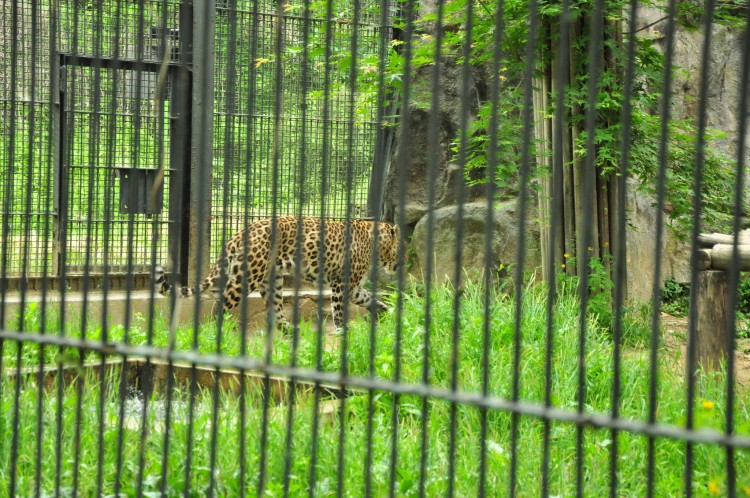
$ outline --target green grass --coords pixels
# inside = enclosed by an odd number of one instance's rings
[[[426,496],[444,495],[448,486],[450,403],[429,399],[427,422],[421,417],[422,400],[413,396],[400,396],[396,493],[401,497],[418,494],[421,432],[426,422],[428,446],[426,469]],[[221,496],[236,496],[239,486],[239,440],[245,436],[248,454],[245,461],[247,493],[255,494],[260,458],[261,408],[258,390],[250,390],[246,398],[247,422],[244,433],[239,429],[239,397],[221,393],[218,430],[217,479]],[[553,403],[559,407],[575,411],[578,389],[578,305],[571,288],[564,288],[555,312],[552,384]],[[545,384],[545,294],[542,285],[527,287],[523,307],[520,396],[525,401],[543,402]],[[646,420],[648,412],[648,350],[641,346],[648,334],[646,313],[639,309],[626,315],[627,345],[621,366],[620,414],[628,419]],[[488,392],[501,397],[512,396],[514,313],[512,298],[499,292],[492,297]],[[465,289],[460,319],[458,389],[477,393],[482,387],[482,337],[483,290],[471,284]],[[613,346],[610,334],[591,316],[586,339],[586,412],[611,412]],[[457,406],[456,415],[455,496],[475,495],[478,487],[481,413],[472,406]],[[368,395],[356,395],[347,401],[344,480],[346,496],[361,496],[364,491],[364,464],[367,452]],[[400,354],[402,382],[421,383],[424,365],[424,292],[414,287],[405,293]],[[433,319],[430,336],[429,377],[432,385],[448,387],[451,381],[452,293],[447,287],[433,290]],[[509,486],[511,415],[492,411],[488,413],[487,458],[487,496],[505,496]],[[541,490],[543,423],[535,418],[519,417],[517,490],[520,496],[538,496]],[[390,477],[391,420],[394,398],[390,393],[376,393],[373,402],[372,484],[374,497],[387,494]],[[576,457],[576,427],[556,422],[551,425],[550,494],[567,497],[575,493]],[[684,374],[672,355],[660,350],[657,421],[682,426],[687,416]],[[38,389],[23,385],[20,399],[19,444],[19,495],[25,496],[33,493]],[[646,494],[647,440],[641,436],[621,432],[618,436],[619,496],[642,496]],[[291,496],[304,495],[310,470],[313,408],[311,399],[300,399],[294,410]],[[95,495],[99,420],[97,412],[98,389],[86,389],[83,394],[80,482],[82,496]],[[611,432],[586,428],[584,452],[584,489],[587,497],[608,494]],[[204,496],[209,482],[210,433],[204,423],[211,418],[211,392],[197,395],[191,485],[195,496]],[[341,418],[326,416],[320,424],[317,458],[318,496],[331,496],[337,491],[337,461]],[[659,438],[655,455],[657,472],[655,496],[674,496],[683,493],[685,443]],[[266,454],[269,497],[282,495],[287,405],[270,405]],[[711,488],[725,495],[725,450],[716,446],[696,444],[693,475],[695,496],[709,496]],[[700,374],[695,412],[698,427],[722,429],[725,415],[725,379],[719,374]],[[187,434],[186,396],[180,392],[175,403],[175,423],[171,424],[167,484],[170,495],[183,490]],[[53,391],[43,396],[42,489],[50,493],[54,482],[58,400]],[[144,478],[150,490],[158,489],[164,438],[161,413],[148,412]],[[392,379],[395,371],[395,313],[382,319],[376,334],[373,369],[377,377]],[[112,493],[117,451],[117,395],[105,395],[103,470],[106,492]],[[76,391],[70,388],[62,399],[62,486],[72,486]],[[352,375],[367,375],[370,368],[370,330],[367,321],[355,321],[348,336],[347,366]],[[6,383],[0,396],[4,416],[0,428],[0,494],[7,490],[14,385]],[[137,475],[140,432],[129,423],[124,431],[123,491],[131,495]],[[305,323],[301,331],[297,361],[302,366],[314,366],[317,354],[314,324]],[[738,433],[750,435],[750,407],[746,390],[736,394],[735,419]],[[239,355],[240,341],[235,319],[230,319],[222,331],[221,352],[230,355]],[[216,352],[217,328],[213,322],[202,327],[198,336],[199,351]],[[740,492],[750,485],[750,453],[738,450],[736,458]],[[273,363],[288,364],[292,353],[290,338],[273,337]],[[322,354],[324,371],[339,370],[342,360],[338,341],[332,341]],[[247,339],[248,356],[261,358],[265,353],[266,336],[257,333]],[[128,341],[139,344],[146,342],[146,324],[140,321],[129,330]],[[178,330],[176,348],[190,350],[193,338],[190,327]],[[25,366],[39,361],[39,348],[26,344],[21,355]],[[6,341],[3,350],[3,367],[14,365],[17,345]],[[168,337],[161,319],[154,334],[154,345],[164,346]],[[28,312],[27,328],[39,328],[39,312]],[[116,325],[109,332],[109,340],[123,340],[125,331]],[[55,361],[58,349],[46,347],[46,362]],[[47,331],[54,333],[60,322],[52,315]],[[94,327],[87,331],[87,338],[96,339],[102,331]],[[73,325],[66,333],[80,335]]]

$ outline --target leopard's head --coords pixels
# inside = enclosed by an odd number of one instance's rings
[[[379,226],[379,249],[380,257],[379,265],[388,273],[394,273],[397,269],[399,265],[399,253],[398,249],[399,243],[399,229],[398,225],[394,225],[387,223],[381,223]]]

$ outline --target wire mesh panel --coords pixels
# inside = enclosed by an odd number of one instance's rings
[[[261,8],[259,3],[187,0],[175,4],[118,1],[69,4],[80,26],[51,22],[79,45],[50,59],[49,134],[60,138],[60,168],[39,174],[31,153],[16,170],[17,143],[34,134],[19,96],[23,33],[42,37],[38,5],[24,18],[18,1],[2,12],[20,37],[11,43],[5,122],[0,312],[0,496],[741,496],[750,492],[750,365],[747,361],[750,235],[742,226],[748,211],[745,185],[750,64],[750,16],[745,5],[709,1],[698,7],[674,2],[642,14],[638,1],[405,1],[398,6],[296,1]],[[51,204],[66,206],[54,234],[62,261],[81,266],[81,292],[42,277],[40,293],[6,288],[14,267],[32,268],[37,246],[12,236],[12,216],[36,212],[35,177],[59,187]],[[364,220],[356,208],[371,155],[384,162],[383,216]],[[129,280],[146,270],[153,287],[147,292],[111,292],[106,279],[124,270]],[[104,43],[126,20],[139,31],[132,59],[123,37]],[[398,111],[392,147],[384,147],[383,130],[393,109]],[[160,48],[155,58],[146,57],[143,36]],[[736,103],[716,111],[716,94]],[[115,268],[122,249],[134,257]],[[190,250],[194,266],[184,270],[182,259]],[[223,255],[208,267],[204,255]]]
[[[64,178],[67,223],[65,229],[66,263],[70,271],[81,271],[84,266],[102,267],[106,256],[111,265],[123,268],[134,254],[134,264],[142,265],[151,262],[150,249],[154,243],[158,244],[157,253],[161,261],[166,258],[168,220],[152,218],[161,214],[161,206],[169,197],[169,171],[165,177],[165,188],[160,192],[157,206],[139,205],[151,193],[144,182],[139,192],[136,176],[141,169],[158,170],[161,164],[169,164],[169,131],[171,126],[167,101],[162,102],[164,119],[159,121],[150,99],[136,97],[148,91],[138,81],[135,71],[64,65],[64,133],[65,137],[63,170]],[[117,95],[112,95],[112,88],[117,88]],[[129,223],[131,215],[137,222]],[[94,96],[97,86],[100,93]]]
[[[102,272],[105,264],[121,271],[129,264],[142,268],[152,261],[151,249],[154,245],[159,262],[167,260],[168,216],[161,216],[163,206],[169,204],[171,132],[175,122],[170,109],[172,72],[167,69],[179,58],[177,4],[164,1],[143,5],[136,2],[104,2],[96,6],[81,6],[74,2],[63,2],[60,7],[60,73],[62,148],[61,169],[58,180],[60,211],[60,255],[69,273],[87,271]],[[151,192],[157,172],[166,169],[159,192]],[[163,60],[167,70],[161,83],[157,76]],[[122,61],[116,66],[110,62],[118,59]]]
[[[52,185],[53,171],[49,101],[51,88],[50,79],[50,2],[3,1],[0,5],[0,44],[3,48],[0,60],[0,182],[0,215],[3,220],[3,266],[7,275],[40,274],[51,268],[51,239],[52,225],[49,220],[52,209]],[[30,210],[26,209],[28,199]]]
[[[302,3],[286,5],[280,12],[276,2],[238,0],[218,3],[215,33],[215,123],[212,186],[212,234],[211,257],[217,256],[224,241],[242,225],[246,203],[252,220],[270,216],[272,212],[283,214],[303,213],[311,215],[342,218],[347,214],[347,198],[353,212],[366,216],[368,190],[375,153],[377,126],[376,87],[373,83],[353,95],[347,82],[352,33],[357,30],[357,61],[374,83],[380,48],[392,38],[391,20],[384,26],[379,24],[379,11],[389,5],[373,1],[361,6],[358,19],[353,19],[353,3],[339,2],[335,7],[335,18],[326,22],[326,5],[319,4],[306,11]],[[307,181],[301,184],[299,173],[303,155],[308,164]],[[354,187],[347,196],[346,172],[350,168],[354,173]],[[320,167],[328,162],[325,181]],[[279,39],[275,38],[279,22],[283,24]],[[278,170],[277,187],[273,185],[274,169]],[[353,112],[355,119],[352,127],[350,116]]]

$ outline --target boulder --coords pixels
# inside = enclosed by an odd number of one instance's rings
[[[739,128],[741,84],[743,33],[741,29],[715,23],[712,28],[712,41],[708,61],[708,82],[705,106],[708,129],[720,130],[727,135],[716,138],[709,143],[712,148],[723,152],[733,159],[737,157],[739,142]],[[703,62],[704,29],[700,25],[700,19],[690,19],[680,18],[681,23],[675,25],[673,63],[679,69],[674,72],[671,103],[673,119],[688,119],[696,122],[700,105],[701,74]],[[667,44],[667,22],[662,8],[641,6],[637,20],[639,36],[658,40],[657,46],[663,53]],[[745,152],[747,158],[750,153],[750,128],[746,133]],[[750,191],[746,187],[745,202],[750,202]],[[667,2],[661,2],[663,8]]]
[[[655,255],[660,254],[662,263],[660,279],[660,285],[669,277],[683,283],[690,282],[690,251],[689,244],[675,236],[666,222],[662,248],[655,248],[656,236],[657,210],[654,197],[636,190],[635,182],[631,180],[628,185],[627,204],[628,219],[626,257],[627,263],[627,272],[626,285],[628,298],[634,301],[643,302],[651,300],[653,283],[655,276]]]
[[[453,60],[448,59],[442,66],[440,104],[437,110],[431,109],[432,66],[419,68],[414,78],[409,110],[405,111],[409,116],[409,130],[408,145],[402,142],[403,121],[399,123],[394,139],[394,149],[390,159],[385,188],[385,219],[397,219],[396,211],[400,189],[404,188],[407,201],[406,224],[412,227],[427,211],[429,206],[428,185],[430,151],[437,151],[437,165],[435,173],[435,208],[455,204],[456,199],[455,192],[457,181],[464,181],[463,172],[459,166],[451,162],[454,157],[453,147],[459,128],[461,105],[459,95],[462,68]],[[484,194],[485,186],[467,186],[465,199],[474,200]],[[399,180],[399,163],[403,153],[407,157],[406,182],[402,185]],[[434,118],[438,124],[438,142],[430,140],[430,123]],[[470,113],[472,117],[476,115],[476,99],[472,99]],[[472,95],[477,92],[472,82]]]
[[[462,280],[468,278],[477,281],[481,278],[485,263],[485,240],[487,232],[487,218],[488,208],[486,202],[474,202],[465,204],[462,218],[463,230]],[[459,222],[458,215],[458,206],[448,206],[434,210],[433,255],[433,269],[437,281],[450,281],[454,278],[456,265],[456,234]],[[502,265],[506,266],[513,263],[517,260],[519,225],[516,200],[502,202],[493,209],[493,226],[491,230],[493,254],[493,270],[500,271]],[[416,259],[413,271],[419,274],[424,274],[427,264],[428,216],[424,215],[417,223],[410,243]],[[539,237],[539,225],[530,212],[526,222],[526,237],[525,268],[536,269],[540,264]]]

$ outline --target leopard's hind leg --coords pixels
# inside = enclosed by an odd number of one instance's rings
[[[230,274],[225,287],[224,294],[224,309],[227,313],[238,306],[242,300],[243,284],[245,269],[244,265],[230,269]],[[261,283],[260,279],[250,274],[247,276],[246,295],[254,291],[259,288]]]

